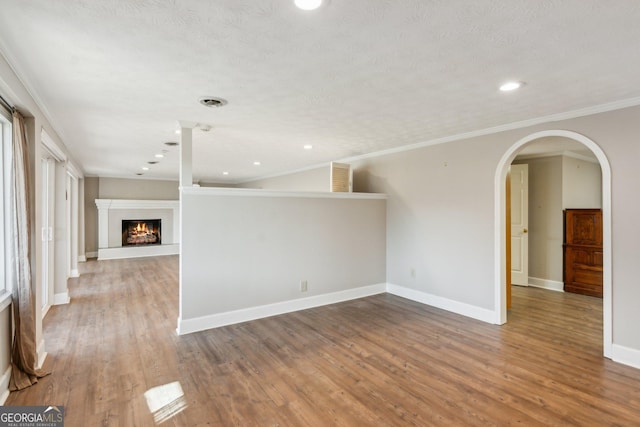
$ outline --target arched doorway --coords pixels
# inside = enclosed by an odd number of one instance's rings
[[[557,136],[571,139],[581,143],[593,152],[599,162],[602,173],[602,202],[603,224],[603,340],[604,356],[611,358],[612,338],[612,294],[611,271],[612,267],[611,246],[611,169],[605,154],[596,143],[584,136],[574,132],[562,130],[549,130],[535,133],[521,139],[509,148],[501,159],[496,170],[494,183],[495,205],[494,215],[495,219],[495,239],[494,243],[495,253],[494,261],[495,275],[495,285],[494,289],[495,301],[495,323],[504,324],[507,320],[506,297],[506,280],[507,276],[506,267],[506,182],[508,169],[519,151],[526,145],[540,138]]]

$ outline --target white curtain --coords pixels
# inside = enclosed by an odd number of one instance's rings
[[[12,349],[12,371],[10,383],[10,390],[20,390],[35,384],[39,378],[49,373],[36,368],[37,358],[36,354],[35,319],[35,300],[32,286],[31,263],[31,234],[30,197],[29,166],[26,133],[24,119],[19,112],[13,111],[13,138],[11,176],[11,195],[10,199],[12,216],[10,237],[12,241],[11,262],[14,280],[13,287],[13,315],[15,327],[15,333]]]

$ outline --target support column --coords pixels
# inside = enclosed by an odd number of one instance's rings
[[[184,225],[183,214],[184,202],[183,189],[193,186],[192,155],[192,130],[197,124],[192,122],[179,121],[181,132],[180,155],[180,180],[179,185],[180,189],[179,194],[180,199],[179,204],[179,240],[180,246],[179,269],[179,313],[177,321],[177,331],[180,332],[180,324],[182,317],[182,310],[183,300],[182,302],[183,276],[182,238]]]
[[[192,158],[193,160],[192,151],[192,136],[193,128],[197,124],[190,122],[179,121],[181,132],[180,155],[180,187],[190,187],[193,185]]]

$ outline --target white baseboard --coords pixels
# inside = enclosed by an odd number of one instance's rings
[[[79,255],[78,258],[78,262],[86,262],[87,260],[87,256],[85,255]]]
[[[70,303],[70,297],[68,293],[68,290],[62,293],[58,293],[54,294],[54,298],[53,305],[62,305]]]
[[[50,309],[52,305],[51,304],[47,304],[47,305],[43,307],[42,312],[42,318],[43,320]]]
[[[616,344],[612,344],[611,359],[616,362],[640,369],[640,350],[627,347]]]
[[[178,319],[177,334],[182,335],[204,330],[258,319],[335,303],[361,298],[377,294],[384,293],[386,289],[386,284],[382,283],[347,290],[265,305],[204,316],[190,319]]]
[[[551,290],[560,292],[564,292],[564,283],[562,282],[545,279],[537,278],[533,277],[529,277],[528,282],[529,280],[529,286]]]
[[[37,367],[40,368],[43,366],[48,354],[45,350],[45,342],[43,338],[38,345],[36,350],[38,359],[38,362]]]
[[[496,315],[494,311],[452,300],[413,289],[391,284],[387,284],[387,292],[391,294],[455,313],[488,323],[495,323]]]
[[[120,259],[155,256],[170,255],[179,254],[180,248],[180,244],[163,244],[161,245],[137,246],[133,246],[109,248],[103,248],[98,250],[98,260]]]
[[[9,386],[12,368],[10,364],[0,378],[0,405],[4,405],[8,397],[10,392],[9,390]]]
[[[86,259],[95,258],[99,257],[98,256],[98,252],[86,252]]]
[[[77,269],[72,269],[70,272],[70,278],[76,278],[80,277],[79,270]]]

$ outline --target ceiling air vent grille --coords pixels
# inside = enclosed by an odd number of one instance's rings
[[[213,108],[217,107],[221,107],[227,104],[227,101],[223,99],[219,98],[211,97],[202,97],[204,98],[200,98],[199,102],[203,105],[207,107],[211,107]]]

